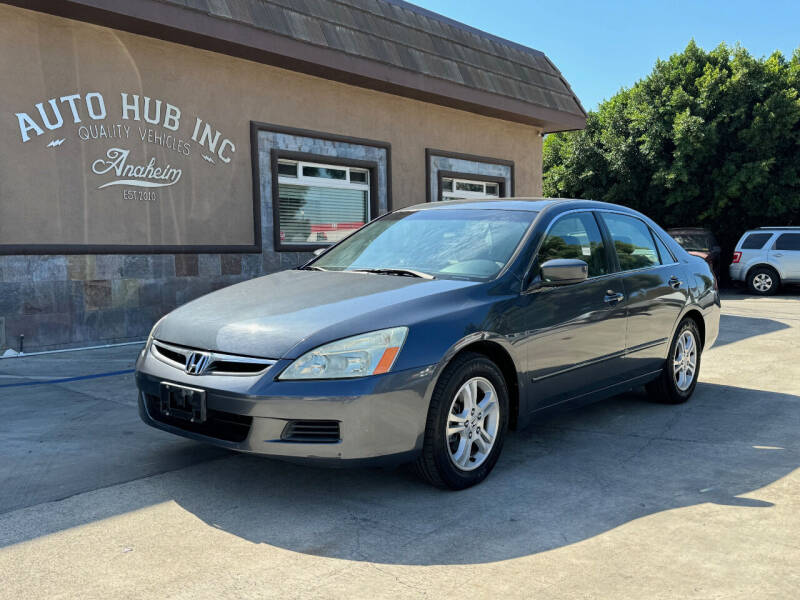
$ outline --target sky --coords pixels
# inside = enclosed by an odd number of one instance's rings
[[[757,57],[766,56],[779,49],[789,58],[794,49],[800,46],[800,0],[655,1],[622,0],[413,0],[415,4],[487,32],[542,51],[550,58],[563,74],[587,110],[596,109],[599,103],[612,96],[623,87],[629,87],[649,73],[658,58],[666,59],[672,54],[683,50],[692,37],[702,48],[711,49],[723,41],[731,45],[739,43]]]

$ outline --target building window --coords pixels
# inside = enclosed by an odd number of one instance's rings
[[[426,148],[426,202],[459,199],[510,197],[514,195],[514,161],[497,158],[487,157]]]
[[[372,176],[370,169],[348,164],[327,164],[280,158],[277,162],[278,201],[276,215],[281,249],[310,250],[338,242],[372,218],[370,181]]]
[[[488,182],[475,179],[456,179],[449,177],[443,177],[441,187],[443,200],[462,199],[486,197],[501,197],[501,182],[494,181]]]
[[[451,200],[481,198],[497,198],[506,196],[506,180],[502,177],[487,175],[445,171],[440,170],[437,174],[438,182],[436,186],[439,192],[435,200]]]

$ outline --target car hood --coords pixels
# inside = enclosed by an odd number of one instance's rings
[[[265,358],[297,358],[304,341],[311,340],[316,345],[351,335],[392,326],[407,325],[413,317],[415,304],[428,303],[430,298],[454,293],[477,284],[470,281],[439,279],[434,280],[366,273],[289,270],[246,281],[211,293],[179,307],[160,321],[153,335],[156,339],[194,348]]]

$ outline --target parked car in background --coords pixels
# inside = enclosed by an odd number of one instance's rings
[[[729,270],[730,277],[734,281],[745,282],[751,293],[762,295],[771,295],[777,293],[783,283],[800,283],[800,226],[792,227],[764,227],[746,232],[737,243]]]
[[[449,200],[401,209],[374,220],[298,269],[275,273],[222,289],[179,307],[156,324],[136,364],[140,416],[148,424],[166,431],[236,450],[296,460],[349,464],[411,461],[422,478],[439,487],[462,489],[482,481],[495,466],[508,428],[522,427],[548,410],[588,403],[644,384],[654,398],[667,403],[686,402],[696,387],[702,352],[717,338],[720,315],[719,295],[709,266],[688,254],[653,221],[630,208],[593,201],[540,199]]]
[[[666,230],[688,253],[704,259],[711,267],[713,272],[718,279],[720,275],[721,249],[713,233],[709,230],[705,228],[695,227],[688,227],[686,228],[673,228]]]

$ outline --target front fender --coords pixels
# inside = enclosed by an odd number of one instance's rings
[[[516,355],[516,351],[507,338],[496,332],[483,331],[472,333],[462,338],[449,347],[437,364],[430,366],[433,370],[426,394],[429,403],[436,386],[443,371],[448,366],[455,356],[472,345],[481,342],[486,342],[494,344],[507,354],[514,366],[517,387],[520,396],[519,401],[523,402],[523,392],[524,379],[519,369],[520,357]],[[528,414],[524,411],[520,407],[520,414]]]

